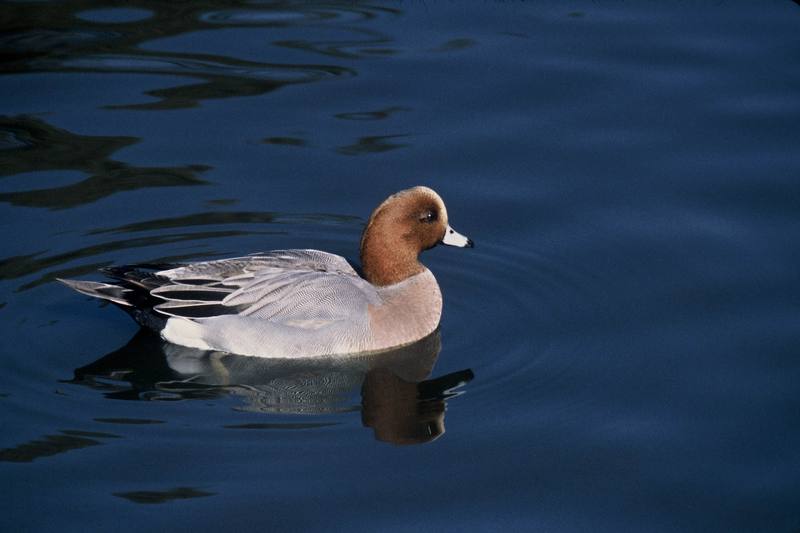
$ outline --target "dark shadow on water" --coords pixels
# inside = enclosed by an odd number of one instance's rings
[[[155,334],[141,329],[126,345],[75,371],[74,378],[68,382],[102,391],[109,399],[155,401],[204,400],[234,395],[242,400],[239,410],[275,415],[286,414],[303,414],[318,415],[360,411],[363,425],[373,429],[376,439],[397,444],[422,443],[432,441],[444,433],[445,402],[460,393],[452,391],[473,379],[473,372],[467,369],[428,380],[441,349],[439,330],[414,344],[391,351],[372,355],[296,360],[247,357],[215,352],[204,352],[164,342]],[[332,425],[327,421],[300,423],[279,423],[273,418],[265,422],[223,426],[227,429],[307,429]],[[360,404],[353,403],[360,394]]]
[[[73,430],[61,430],[60,434],[50,435],[24,443],[12,448],[0,449],[0,462],[9,462],[26,463],[41,458],[55,455],[75,450],[103,444],[99,439],[120,438],[114,434]]]
[[[334,422],[321,422],[319,423],[252,423],[229,425],[222,426],[226,429],[270,430],[279,429],[291,430],[312,429],[338,425]]]
[[[365,121],[384,120],[390,118],[390,116],[398,112],[404,112],[411,111],[411,108],[404,106],[393,106],[372,111],[352,112],[340,113],[334,115],[334,117],[342,120]]]
[[[354,156],[380,153],[409,146],[407,143],[402,143],[390,142],[394,139],[408,137],[406,134],[397,134],[393,135],[369,136],[359,138],[355,143],[337,148],[336,152],[343,155]]]
[[[298,214],[274,212],[203,212],[179,217],[174,217],[145,221],[112,228],[103,228],[90,231],[89,235],[108,233],[125,233],[204,225],[239,224],[261,224],[265,223],[274,224],[297,223],[332,223],[336,224],[351,223],[362,223],[362,219],[358,216],[327,214]]]
[[[240,2],[161,2],[152,0],[120,1],[83,1],[59,3],[15,3],[6,16],[0,15],[0,24],[4,31],[0,39],[0,73],[57,72],[139,74],[178,76],[191,81],[179,85],[150,90],[145,93],[156,100],[151,102],[111,105],[106,107],[145,110],[179,109],[197,106],[202,100],[261,95],[285,86],[355,75],[353,68],[317,63],[282,63],[251,61],[228,56],[197,53],[177,53],[148,50],[146,45],[149,41],[222,28],[280,28],[284,33],[296,28],[297,39],[279,40],[272,44],[306,51],[317,57],[356,58],[395,53],[388,46],[392,40],[381,33],[358,26],[381,16],[399,14],[398,9],[348,2],[336,3],[307,1],[290,4],[244,4]],[[344,37],[333,41],[316,39],[315,35],[326,35],[332,25]],[[132,18],[122,16],[116,19],[109,8],[139,11],[139,16]],[[89,10],[105,11],[107,16],[87,15]]]
[[[142,425],[161,424],[166,421],[150,419],[130,418],[93,418],[94,421],[108,424],[131,425]]]
[[[452,39],[433,49],[430,51],[437,52],[449,52],[463,50],[474,46],[477,44],[475,40],[467,38],[460,38],[458,39]]]
[[[179,167],[146,167],[134,166],[111,159],[113,153],[139,141],[134,137],[96,136],[80,135],[52,126],[40,118],[28,116],[0,117],[0,133],[5,137],[7,148],[0,150],[0,177],[36,172],[57,171],[78,171],[89,175],[86,179],[68,185],[38,189],[34,183],[29,190],[0,193],[0,202],[6,202],[18,206],[57,209],[64,209],[91,203],[116,193],[154,187],[194,186],[207,184],[197,176],[211,167],[201,165],[191,165]]]
[[[261,141],[266,144],[282,146],[301,147],[307,146],[307,141],[301,138],[297,137],[279,136],[274,137],[270,137],[266,138]]]
[[[176,488],[163,491],[137,491],[114,493],[115,496],[140,504],[161,504],[176,500],[206,497],[215,495],[217,493],[208,492],[189,487],[176,487]]]

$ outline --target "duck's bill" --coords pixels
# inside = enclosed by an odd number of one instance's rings
[[[446,229],[445,234],[441,242],[446,245],[460,247],[464,247],[471,248],[475,246],[472,240],[454,230],[453,228],[448,225]]]

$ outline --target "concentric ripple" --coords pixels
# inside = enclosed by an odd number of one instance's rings
[[[437,251],[436,262],[427,262],[442,286],[445,302],[442,326],[443,336],[443,358],[467,361],[475,371],[476,379],[469,389],[470,398],[480,397],[481,403],[504,404],[506,394],[523,393],[520,388],[540,387],[544,381],[555,387],[559,375],[576,362],[574,358],[559,360],[553,357],[552,344],[563,342],[574,325],[571,321],[596,298],[596,283],[588,273],[556,256],[500,243],[478,243],[474,250]],[[534,367],[542,367],[541,371],[534,371]]]
[[[468,381],[466,396],[486,407],[504,408],[506,394],[556,386],[576,359],[557,359],[548,348],[569,329],[569,316],[592,297],[588,276],[549,254],[498,243],[480,243],[472,251],[441,247],[421,257],[438,278],[446,302],[437,345],[408,359],[420,368],[400,371],[403,378],[391,373],[373,375],[357,358],[342,366],[334,362],[305,363],[296,367],[257,360],[256,368],[245,357],[197,358],[155,338],[138,335],[112,353],[81,356],[85,365],[70,382],[90,387],[114,399],[157,401],[195,400],[223,401],[239,410],[282,415],[313,414],[352,418],[352,410],[360,412],[379,440],[416,439],[413,435],[400,433],[381,410],[387,406],[408,403],[410,412],[421,415],[409,424],[433,438],[443,433],[444,401],[451,396],[447,391]],[[20,290],[29,290],[60,277],[90,274],[100,266],[118,263],[120,255],[134,256],[142,261],[190,260],[256,252],[248,243],[257,237],[263,250],[308,246],[354,257],[363,220],[353,216],[290,213],[210,212],[133,222],[117,227],[102,226],[84,233],[85,246],[77,250],[9,258],[0,263],[2,278],[21,280]],[[111,308],[101,312],[121,328],[136,332],[136,326]],[[419,405],[420,381],[431,375],[426,389],[439,391]],[[385,389],[400,395],[390,399],[374,396]],[[71,304],[77,310],[91,304],[83,301]],[[320,421],[326,427],[340,422]],[[281,231],[269,231],[277,225]]]

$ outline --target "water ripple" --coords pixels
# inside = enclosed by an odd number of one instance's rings
[[[157,98],[156,102],[107,106],[112,109],[177,109],[197,106],[200,100],[226,98],[234,96],[249,96],[266,93],[286,85],[321,81],[325,79],[356,75],[352,69],[330,65],[298,64],[271,64],[237,60],[221,56],[142,53],[138,54],[90,54],[71,57],[47,57],[30,60],[25,64],[25,70],[35,72],[91,72],[137,74],[163,74],[199,79],[205,83],[194,83],[147,91],[147,95]]]
[[[344,120],[363,121],[381,120],[389,118],[392,115],[398,112],[404,112],[411,111],[411,108],[404,106],[391,106],[382,109],[370,111],[348,112],[338,113],[334,115],[336,118]]]
[[[100,30],[52,29],[34,29],[25,31],[10,33],[0,37],[0,47],[8,52],[41,52],[53,50],[61,50],[71,47],[80,47],[111,40],[120,37],[120,33],[107,30]]]
[[[409,143],[403,143],[393,142],[396,138],[407,138],[409,134],[391,134],[393,135],[370,136],[360,137],[355,143],[336,148],[336,152],[342,155],[354,156],[380,153],[409,146]]]
[[[4,148],[0,153],[0,177],[31,173],[35,176],[51,171],[78,171],[89,175],[82,180],[65,185],[36,188],[0,193],[0,202],[5,202],[18,206],[44,208],[54,210],[71,208],[91,203],[116,193],[154,187],[194,186],[206,184],[198,175],[211,168],[204,165],[190,165],[170,167],[151,167],[131,165],[111,158],[114,152],[138,142],[137,137],[79,135],[56,127],[38,117],[24,116],[0,117],[0,134],[5,141]]]
[[[575,325],[570,322],[575,313],[597,299],[595,282],[589,273],[543,252],[495,243],[479,243],[475,249],[466,252],[455,261],[444,261],[431,266],[443,287],[445,306],[443,322],[443,346],[456,357],[468,360],[479,378],[470,388],[470,396],[479,396],[483,404],[505,404],[506,397],[497,391],[523,395],[532,393],[519,390],[557,386],[561,375],[569,374],[567,367],[580,359],[573,356],[559,360],[551,345],[569,338],[569,331]],[[475,323],[477,314],[484,318],[479,332],[465,331],[460,323]],[[449,331],[457,331],[458,335],[446,335]],[[480,308],[475,308],[474,302],[481,302]]]
[[[39,60],[30,64],[32,70],[56,71],[61,70],[173,74],[195,76],[224,76],[241,77],[259,80],[267,80],[282,84],[314,81],[327,77],[354,74],[347,68],[317,65],[287,65],[250,62],[221,57],[206,56],[205,60],[195,55],[175,55],[147,54],[135,55],[109,54],[107,55],[90,55],[59,60]]]
[[[328,18],[336,18],[336,14],[327,17],[325,13],[307,10],[274,10],[264,11],[227,9],[207,12],[200,15],[199,20],[209,23],[230,26],[248,25],[271,26],[286,26],[304,22],[318,22]]]
[[[133,167],[120,164],[119,168],[111,169],[101,175],[94,175],[80,181],[64,186],[0,193],[0,202],[6,202],[16,206],[43,208],[54,210],[68,208],[91,203],[115,193],[153,187],[168,187],[201,185],[207,182],[196,177],[197,172],[206,171],[209,167],[201,165],[191,165],[184,167]]]
[[[263,6],[259,9],[228,9],[209,11],[199,15],[199,20],[212,24],[235,26],[249,25],[268,26],[290,26],[298,24],[304,24],[326,22],[350,23],[373,19],[386,15],[397,15],[401,11],[385,7],[350,4],[332,4],[307,2],[290,6]]]
[[[75,430],[61,430],[59,434],[49,435],[18,445],[13,448],[0,449],[0,462],[29,463],[41,458],[55,455],[79,449],[104,444],[100,439],[119,438],[121,436],[113,434]]]
[[[362,59],[396,55],[400,53],[399,49],[390,46],[394,40],[378,32],[364,29],[351,30],[347,33],[355,33],[365,36],[360,39],[346,38],[331,40],[292,39],[275,41],[275,45],[306,52],[344,59]]]
[[[107,233],[125,233],[189,227],[201,225],[240,224],[276,224],[299,223],[332,224],[351,224],[362,221],[362,218],[349,215],[323,214],[303,214],[272,212],[202,212],[178,217],[174,217],[144,221],[111,228],[100,228],[89,231],[87,235],[93,235]]]
[[[161,504],[177,500],[200,498],[217,495],[215,493],[201,490],[191,487],[177,487],[172,489],[159,491],[143,491],[115,492],[113,495],[130,501],[139,504]]]
[[[347,25],[399,12],[391,8],[306,2],[298,5],[256,6],[246,9],[229,9],[209,10],[208,5],[146,4],[146,9],[115,8],[85,11],[86,5],[75,6],[51,4],[34,7],[21,7],[15,15],[15,23],[0,40],[5,61],[0,64],[0,72],[9,73],[31,72],[99,72],[137,74],[167,74],[202,79],[203,83],[149,90],[145,93],[159,100],[151,103],[114,105],[108,107],[143,110],[176,109],[196,106],[200,100],[259,95],[286,85],[319,81],[331,78],[354,75],[354,70],[340,66],[297,63],[277,64],[246,61],[229,56],[212,56],[200,54],[169,54],[142,51],[143,45],[152,41],[224,26],[239,27],[302,27],[304,38],[274,43],[309,51],[342,57],[389,53],[383,49],[390,39],[378,33]],[[338,42],[318,42],[304,39],[308,31],[327,30],[332,23],[349,35]],[[65,28],[49,20],[72,20],[71,27]],[[368,37],[362,41],[352,39],[350,35],[366,33]]]
[[[74,371],[74,378],[65,382],[102,391],[109,399],[149,401],[205,400],[234,396],[239,400],[234,410],[273,415],[344,415],[360,411],[362,425],[372,429],[377,440],[403,444],[428,442],[444,434],[445,402],[461,394],[453,391],[470,382],[475,375],[468,368],[429,379],[441,348],[439,330],[413,344],[378,354],[300,359],[268,359],[238,356],[216,352],[204,352],[167,343],[151,332],[140,330],[127,344]],[[319,429],[340,424],[336,421],[285,423],[270,421],[222,426],[227,429],[269,429],[296,430]]]
[[[152,17],[154,13],[148,9],[128,8],[101,8],[91,10],[78,12],[75,16],[77,18],[91,22],[114,24],[123,24],[136,22],[140,22]]]

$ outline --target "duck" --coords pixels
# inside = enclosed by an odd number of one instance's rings
[[[232,258],[186,263],[147,263],[101,268],[108,281],[57,280],[80,293],[110,302],[128,313],[142,327],[156,331],[166,342],[198,350],[266,358],[305,358],[377,353],[415,343],[437,330],[442,315],[442,293],[435,277],[419,260],[419,254],[440,244],[464,248],[474,248],[474,242],[451,227],[444,201],[432,188],[419,185],[388,196],[371,214],[362,233],[360,243],[361,274],[342,256],[314,249],[276,250]]]

